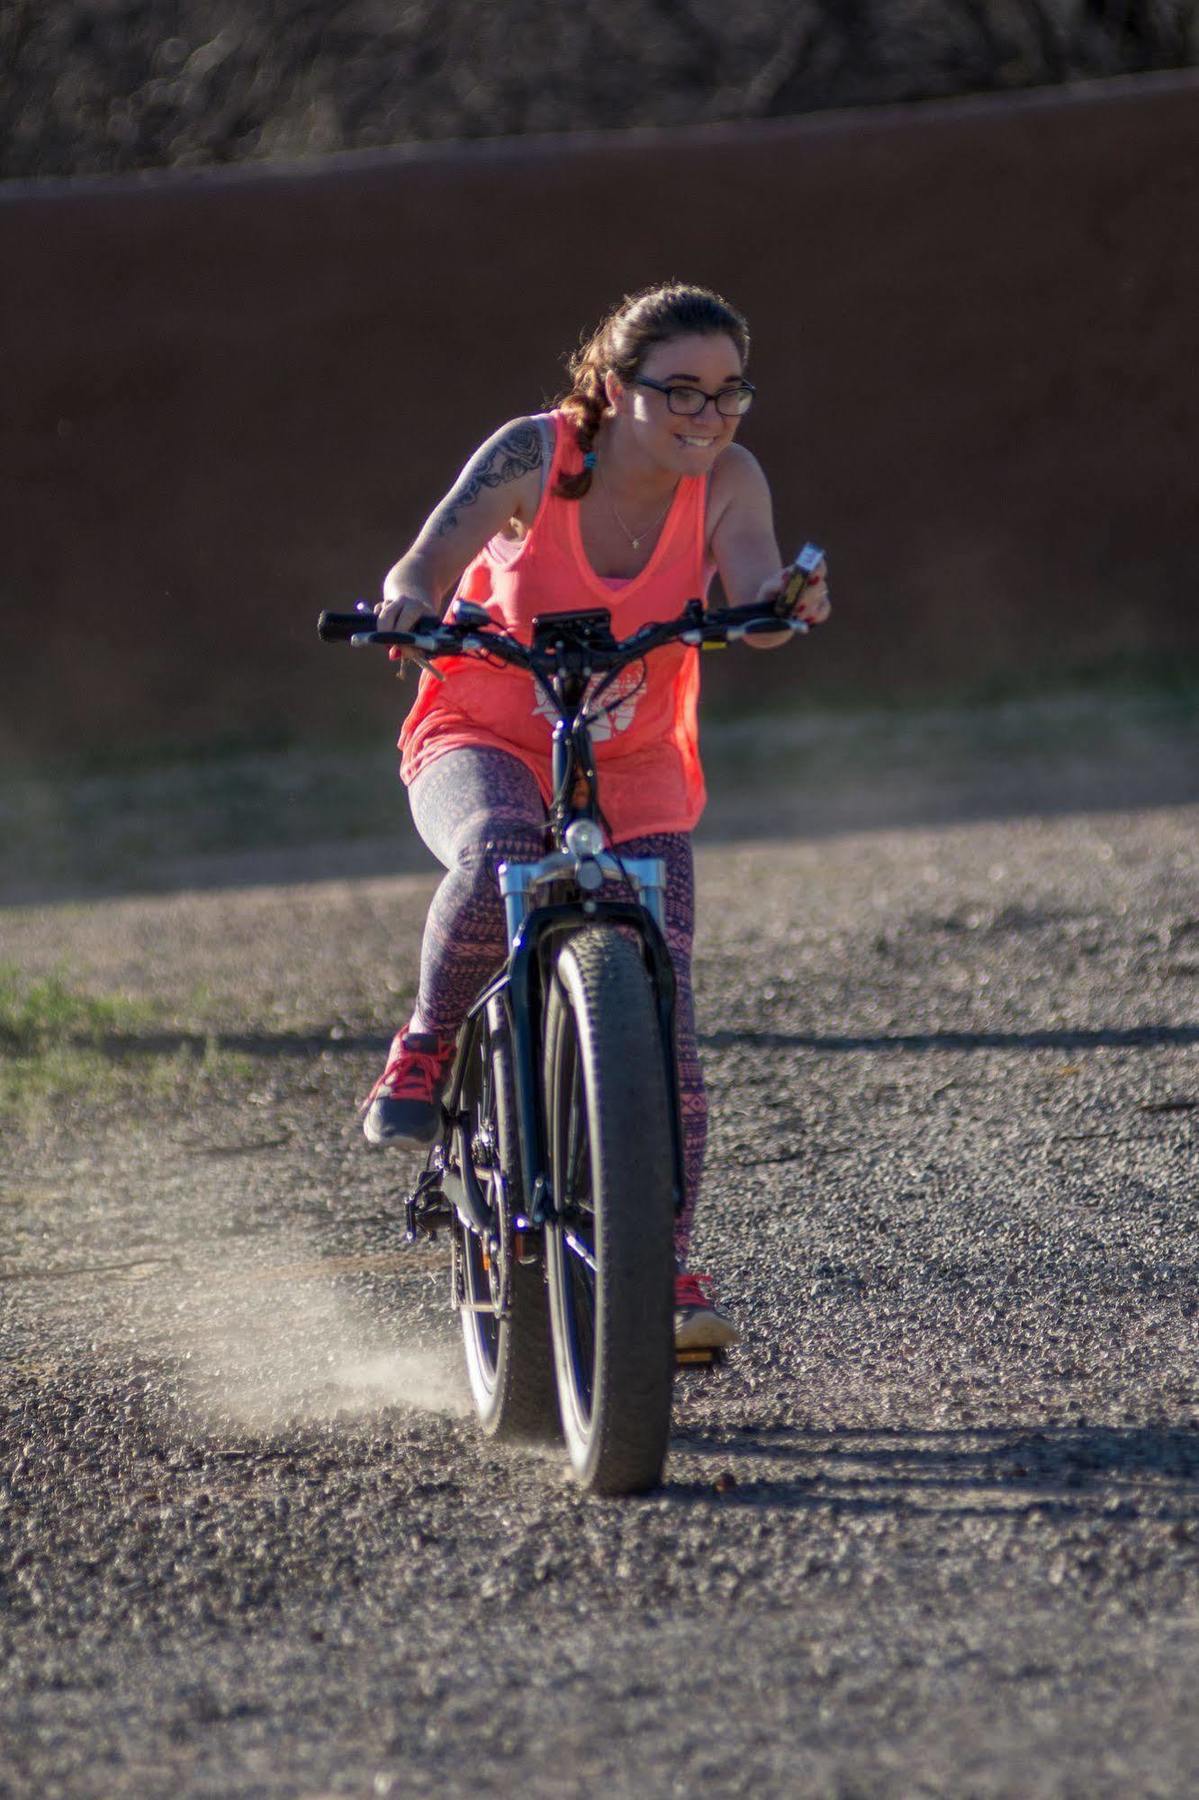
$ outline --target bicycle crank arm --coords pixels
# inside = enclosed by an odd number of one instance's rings
[[[487,1239],[495,1232],[496,1226],[492,1211],[485,1198],[474,1167],[463,1121],[459,1119],[454,1124],[454,1142],[458,1167],[446,1166],[440,1177],[442,1189],[464,1224],[482,1238]]]

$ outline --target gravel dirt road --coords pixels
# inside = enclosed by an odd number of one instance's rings
[[[97,990],[153,995],[164,1023],[126,1049],[137,1060],[218,1047],[184,1102],[65,1103],[52,1121],[7,1137],[0,1248],[4,1795],[385,1796],[389,1794],[955,1796],[1185,1795],[1199,1782],[1199,1409],[1195,1125],[1199,1115],[1199,807],[1180,806],[707,847],[702,854],[698,989],[714,1124],[698,1252],[745,1331],[724,1372],[680,1378],[666,1486],[647,1499],[597,1503],[573,1490],[556,1455],[495,1451],[477,1438],[466,1405],[440,1250],[403,1250],[393,1201],[413,1162],[365,1148],[353,1112],[406,997],[429,879],[412,875],[13,910],[0,915],[5,957],[33,971],[62,961]]]

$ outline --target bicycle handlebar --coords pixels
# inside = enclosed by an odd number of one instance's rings
[[[465,654],[488,655],[527,669],[530,673],[543,674],[557,665],[558,655],[552,644],[536,649],[488,624],[437,619],[430,616],[417,621],[412,631],[381,631],[375,628],[373,612],[364,605],[354,613],[321,612],[317,629],[322,641],[418,650],[430,658]],[[749,636],[784,631],[800,634],[808,632],[807,622],[778,614],[771,603],[705,611],[700,601],[692,601],[676,619],[648,624],[621,642],[586,645],[585,658],[595,671],[610,670],[675,640],[696,646],[719,646]]]
[[[341,613],[324,610],[318,616],[318,634],[324,642],[347,642],[364,633],[375,633],[374,612],[361,602],[360,609],[352,613]],[[427,622],[430,629],[440,629],[441,621],[430,616]]]

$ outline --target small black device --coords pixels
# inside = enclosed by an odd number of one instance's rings
[[[606,607],[596,609],[536,615],[532,622],[532,646],[534,650],[544,651],[558,644],[577,650],[614,649],[615,643],[611,628],[611,613]]]
[[[774,604],[775,611],[781,617],[790,617],[818,568],[824,560],[824,550],[814,543],[807,541],[799,551],[790,567],[788,579]]]

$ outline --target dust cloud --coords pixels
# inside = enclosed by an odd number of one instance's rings
[[[393,1258],[313,1259],[310,1254],[222,1280],[214,1271],[179,1296],[175,1356],[181,1401],[204,1426],[263,1436],[285,1428],[356,1419],[394,1407],[458,1418],[470,1411],[459,1352],[448,1330],[437,1333],[411,1324],[413,1276],[392,1277]],[[405,1298],[388,1300],[397,1320],[392,1326],[377,1298],[347,1290],[344,1277],[377,1274],[402,1285]],[[428,1274],[417,1272],[415,1282],[429,1286]],[[438,1275],[438,1302],[445,1276]]]

